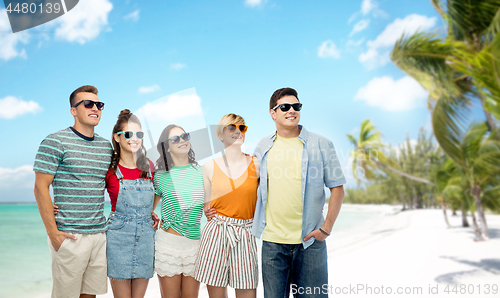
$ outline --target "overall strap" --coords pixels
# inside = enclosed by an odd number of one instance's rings
[[[123,176],[119,168],[119,166],[118,164],[115,172],[115,173],[118,179],[119,180],[123,179]]]

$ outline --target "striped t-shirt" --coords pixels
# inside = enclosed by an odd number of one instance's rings
[[[60,208],[55,218],[58,230],[71,233],[92,234],[106,231],[106,220],[104,214],[104,197],[105,177],[110,165],[112,154],[112,148],[109,141],[95,134],[93,138],[86,137],[70,127],[47,136],[41,143],[33,166],[34,172],[46,173],[54,176],[52,184],[54,196],[54,204]]]
[[[202,174],[202,168],[198,166],[193,167],[191,164],[179,167],[173,167],[168,171],[160,171],[155,173],[154,180],[155,194],[162,197],[161,208],[161,215],[163,222],[162,228],[166,230],[170,227],[187,238],[197,240],[201,239],[201,217],[203,213],[204,198],[204,194]]]

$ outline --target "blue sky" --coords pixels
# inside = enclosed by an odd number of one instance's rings
[[[430,117],[426,105],[427,93],[412,79],[408,77],[391,63],[388,56],[394,42],[404,32],[411,33],[418,29],[429,30],[442,30],[443,23],[429,1],[411,0],[295,1],[272,0],[204,1],[135,1],[81,0],[75,8],[52,22],[15,34],[11,33],[4,5],[0,3],[0,126],[5,141],[0,154],[0,201],[35,201],[32,192],[34,174],[31,168],[39,143],[46,135],[72,125],[73,119],[69,112],[68,94],[81,85],[91,84],[99,88],[99,99],[107,104],[96,133],[108,138],[119,111],[125,108],[135,111],[148,103],[170,94],[194,87],[201,101],[203,116],[207,124],[216,124],[225,113],[237,113],[244,117],[249,127],[246,150],[250,154],[258,140],[274,130],[274,124],[268,112],[269,97],[277,88],[295,87],[304,106],[301,115],[301,123],[309,130],[333,140],[348,176],[348,156],[351,149],[346,134],[355,133],[364,119],[370,118],[384,135],[384,141],[395,145],[405,140],[407,134],[414,139],[422,126],[430,128]]]

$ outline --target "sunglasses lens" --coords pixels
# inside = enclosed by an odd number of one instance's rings
[[[280,107],[280,109],[284,112],[288,111],[290,109],[291,105],[289,104],[281,104]]]
[[[95,103],[97,108],[99,109],[97,110],[103,110],[104,106],[104,103],[102,102],[97,102]]]
[[[144,132],[140,131],[136,132],[136,137],[139,139],[143,139],[144,137]]]
[[[241,133],[245,133],[246,132],[248,127],[244,125],[239,125],[239,129]]]
[[[234,132],[236,129],[236,125],[232,124],[228,125],[227,124],[227,128],[228,132]]]
[[[94,103],[93,101],[89,100],[84,100],[83,105],[84,103],[85,108],[90,109],[93,107]]]
[[[170,139],[172,144],[177,144],[179,143],[181,138],[179,136],[175,136]]]
[[[131,139],[133,135],[133,132],[131,131],[125,131],[123,134],[126,139]]]
[[[185,133],[180,136],[184,141],[189,141],[190,139],[190,135],[189,133]]]
[[[302,104],[300,103],[296,103],[292,105],[293,109],[296,111],[300,111],[302,107]]]

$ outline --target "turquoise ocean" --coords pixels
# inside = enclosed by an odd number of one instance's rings
[[[47,235],[36,204],[0,204],[0,297],[11,298],[21,298],[36,297],[43,294],[50,293],[52,283],[51,276],[51,265],[50,254],[47,242]],[[381,214],[380,209],[357,208],[356,205],[344,205],[335,225],[334,231],[347,230]],[[109,215],[112,206],[105,204],[105,216]],[[207,222],[203,216],[203,224]],[[159,208],[156,213],[160,215]]]

